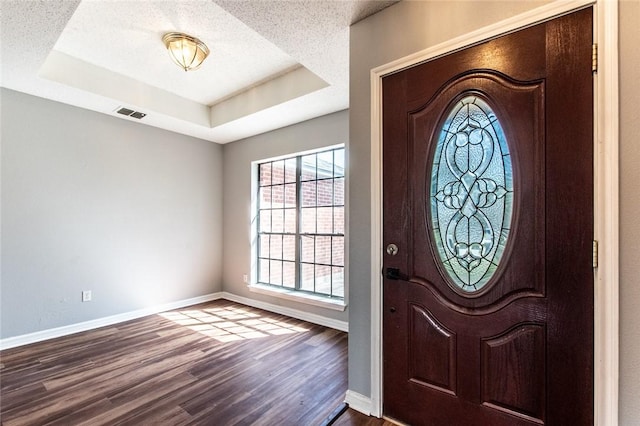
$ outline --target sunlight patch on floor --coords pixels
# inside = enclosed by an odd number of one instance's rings
[[[275,319],[264,317],[258,314],[242,308],[228,307],[220,307],[218,308],[206,308],[201,310],[195,309],[162,313],[161,316],[178,324],[215,339],[223,343],[242,340],[261,338],[273,335],[282,335],[309,331],[308,329]]]

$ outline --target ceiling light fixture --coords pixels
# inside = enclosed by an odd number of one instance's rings
[[[203,42],[196,38],[183,33],[175,32],[165,33],[162,39],[173,61],[180,67],[186,71],[197,69],[209,54],[209,49]]]

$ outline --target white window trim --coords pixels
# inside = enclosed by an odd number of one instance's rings
[[[599,47],[599,58],[594,90],[594,222],[594,238],[600,245],[599,264],[594,273],[594,424],[600,426],[614,426],[618,424],[619,342],[618,332],[619,326],[619,226],[618,217],[619,195],[619,131],[618,20],[618,2],[611,0],[559,0],[375,68],[371,70],[371,323],[371,388],[370,413],[379,418],[382,414],[382,297],[381,293],[382,239],[382,78],[386,75],[454,51],[590,6],[594,6],[594,37]]]
[[[248,286],[250,291],[289,300],[292,300],[297,302],[321,307],[333,310],[344,311],[347,306],[344,300],[330,298],[317,295],[289,289],[282,287],[283,288],[263,284],[255,283]]]

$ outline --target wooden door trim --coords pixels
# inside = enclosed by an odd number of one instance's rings
[[[369,413],[380,418],[382,414],[382,282],[380,273],[382,264],[382,78],[389,74],[487,40],[590,6],[594,6],[594,37],[599,47],[598,69],[594,81],[594,239],[599,241],[600,249],[598,267],[594,269],[594,325],[594,425],[618,425],[618,367],[619,341],[618,336],[619,304],[618,300],[619,288],[619,226],[618,219],[619,191],[618,172],[619,168],[618,151],[619,140],[618,83],[618,2],[608,0],[575,0],[567,2],[557,1],[480,29],[372,69],[370,74],[371,82],[371,327],[371,395]]]

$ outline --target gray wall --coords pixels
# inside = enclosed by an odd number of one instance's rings
[[[216,144],[8,90],[1,89],[1,216],[1,337],[5,338],[67,325],[221,291],[222,195],[222,147]],[[93,290],[93,302],[81,303],[81,290]]]
[[[640,222],[638,218],[640,211],[640,50],[640,0],[625,0],[620,3],[620,237],[620,389],[619,412],[621,425],[636,425],[640,423],[640,320],[640,243]]]
[[[370,396],[370,305],[371,301],[370,266],[370,130],[370,70],[376,67],[474,30],[523,12],[547,2],[507,1],[404,1],[390,7],[352,26],[350,36],[350,138],[348,148],[350,158],[349,181],[350,197],[349,220],[350,298],[349,325],[350,329],[349,346],[349,389],[366,396]]]
[[[267,133],[224,145],[224,212],[223,219],[224,225],[223,282],[224,290],[236,295],[304,311],[343,321],[347,321],[347,311],[343,312],[299,303],[262,294],[251,292],[243,281],[243,274],[249,274],[251,266],[251,240],[250,233],[251,213],[251,163],[254,161],[347,142],[349,135],[349,120],[348,111],[341,111]]]

